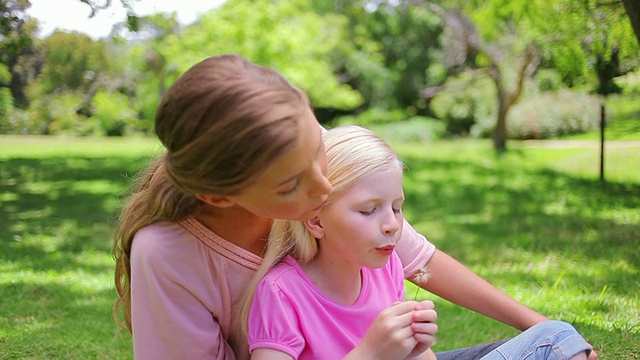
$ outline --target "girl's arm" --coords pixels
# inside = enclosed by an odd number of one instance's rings
[[[486,281],[453,258],[440,250],[437,250],[426,264],[430,275],[426,282],[419,276],[414,276],[409,279],[417,285],[447,300],[511,326],[520,330],[525,330],[538,323],[549,319],[518,302]]]

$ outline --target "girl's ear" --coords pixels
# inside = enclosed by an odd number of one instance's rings
[[[318,216],[317,216],[309,220],[303,222],[305,226],[308,230],[316,239],[320,239],[324,237],[324,230]]]
[[[236,204],[236,202],[225,196],[206,194],[196,194],[196,197],[200,200],[212,206],[219,207],[230,207]]]

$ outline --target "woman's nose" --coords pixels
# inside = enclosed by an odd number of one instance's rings
[[[332,186],[329,181],[326,175],[327,173],[327,167],[326,160],[317,163],[313,168],[312,179],[312,183],[310,187],[309,194],[311,196],[319,196],[328,195],[332,190]]]
[[[309,196],[320,196],[327,195],[332,191],[332,187],[327,177],[323,173],[318,173],[315,177],[314,175],[312,186],[310,187]]]

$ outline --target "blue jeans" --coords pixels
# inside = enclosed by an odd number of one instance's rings
[[[512,339],[507,339],[492,343],[475,346],[467,348],[443,352],[435,354],[438,360],[525,360],[555,360],[568,359],[582,352],[590,352],[591,348],[573,326],[561,321],[549,320],[533,326]]]

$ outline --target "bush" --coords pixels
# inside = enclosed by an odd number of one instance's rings
[[[108,136],[120,136],[124,135],[128,123],[131,124],[136,117],[136,113],[129,105],[129,98],[121,93],[109,93],[102,91],[98,91],[93,98],[93,105],[94,113],[91,118],[97,122],[97,131]]]
[[[400,142],[426,142],[433,140],[441,139],[445,133],[445,124],[441,121],[437,119],[417,116],[405,120],[386,124],[377,125],[371,128],[374,131],[387,141]]]
[[[508,115],[507,123],[508,137],[512,139],[543,139],[568,134],[587,132],[598,128],[599,124],[600,105],[601,101],[598,97],[582,93],[572,92],[568,90],[561,90],[557,92],[542,93],[532,98],[524,99],[513,107]],[[482,118],[471,132],[476,136],[489,136],[495,125],[495,116]]]
[[[374,131],[387,140],[392,141],[415,141],[424,142],[430,140],[443,138],[445,131],[445,123],[437,119],[419,116],[408,116],[404,110],[396,110],[390,111],[378,108],[371,108],[358,115],[352,115],[339,117],[334,123],[334,126],[351,125],[358,125],[369,128]]]
[[[536,79],[538,83],[538,88],[541,92],[552,91],[556,91],[560,89],[563,85],[562,81],[562,77],[558,71],[551,69],[543,69],[538,71],[536,75]]]
[[[12,133],[11,132],[10,117],[13,111],[13,98],[9,89],[5,88],[0,88],[0,134]]]
[[[407,119],[407,115],[406,112],[400,109],[393,110],[389,110],[378,108],[370,108],[357,115],[350,115],[338,117],[335,121],[335,125],[358,125],[366,127],[371,127],[372,125],[390,123],[396,122]]]
[[[442,119],[445,124],[445,131],[448,136],[468,136],[476,124],[480,119],[490,117],[493,110],[496,106],[495,93],[495,87],[489,78],[482,76],[477,76],[477,74],[472,72],[465,72],[458,77],[448,80],[445,85],[445,89],[437,94],[433,99],[431,103],[431,108],[437,118]]]

